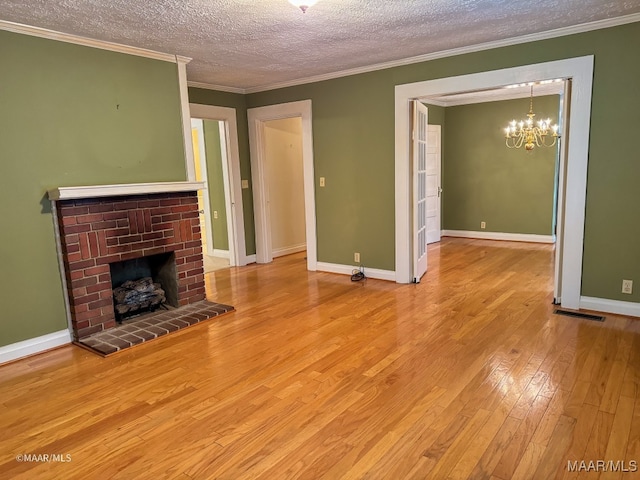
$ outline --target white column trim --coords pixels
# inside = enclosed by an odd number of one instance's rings
[[[187,62],[181,61],[176,57],[180,99],[180,106],[181,118],[183,129],[183,142],[185,157],[185,161],[186,177],[187,181],[195,181],[196,177],[194,161],[194,153],[192,141],[191,122],[191,117],[189,107],[186,66]]]

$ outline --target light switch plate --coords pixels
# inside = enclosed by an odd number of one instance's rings
[[[244,178],[241,182],[241,185],[242,189],[248,189],[249,187],[249,181],[245,179]]]

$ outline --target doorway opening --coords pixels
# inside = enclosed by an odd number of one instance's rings
[[[205,188],[199,196],[199,203],[205,273],[230,266],[242,266],[248,263],[246,253],[237,128],[235,109],[230,108],[190,104],[195,168],[195,174],[197,179],[205,182]]]
[[[570,135],[567,127],[563,134],[565,138],[561,152],[560,172],[560,191],[558,197],[558,224],[557,263],[555,283],[557,291],[556,301],[568,308],[579,308],[580,296],[586,191],[586,180],[593,66],[593,55],[551,62],[414,83],[396,86],[395,95],[396,235],[396,281],[400,283],[410,283],[412,278],[413,212],[410,183],[411,179],[409,112],[410,100],[437,95],[491,88],[558,78],[572,79],[572,94],[565,97],[565,112],[571,111]]]
[[[277,256],[303,251],[306,245],[308,270],[315,271],[317,266],[316,227],[311,108],[311,100],[248,109],[249,132],[256,234],[256,263],[269,263]],[[284,181],[296,184],[284,188]],[[297,206],[286,204],[289,202],[298,202]],[[295,219],[286,217],[294,214]]]
[[[269,200],[269,227],[271,234],[271,254],[273,258],[306,251],[306,244],[304,192],[304,179],[302,147],[302,120],[299,116],[275,120],[264,121],[265,182]]]

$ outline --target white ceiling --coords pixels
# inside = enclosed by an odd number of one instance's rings
[[[188,81],[253,91],[321,76],[480,44],[508,39],[586,23],[640,13],[640,0],[321,0],[304,14],[286,0],[1,0],[0,5],[0,20],[19,23],[90,38],[189,57],[193,59],[187,67]]]

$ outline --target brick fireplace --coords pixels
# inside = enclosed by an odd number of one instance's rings
[[[136,189],[131,186],[114,186],[124,188],[94,187],[80,187],[50,191],[50,198],[54,200],[60,245],[61,259],[64,269],[71,327],[76,341],[115,326],[112,273],[114,265],[121,265],[129,260],[156,257],[163,253],[172,263],[163,273],[167,289],[175,292],[172,302],[174,307],[182,307],[205,299],[204,273],[197,193],[189,182],[167,184],[184,191],[162,191],[162,184],[143,184],[144,188]],[[167,278],[166,271],[175,272],[175,279]]]

